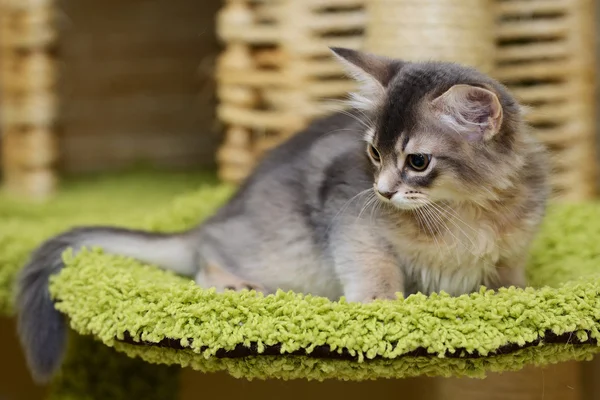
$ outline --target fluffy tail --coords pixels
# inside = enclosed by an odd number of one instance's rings
[[[157,234],[116,228],[100,227],[87,227],[72,230],[50,239],[33,252],[29,261],[19,276],[17,292],[18,322],[19,337],[33,378],[39,383],[48,382],[60,366],[66,346],[66,324],[63,316],[55,309],[49,294],[48,285],[50,276],[57,273],[63,268],[62,253],[68,248],[72,248],[74,253],[84,247],[98,246],[108,253],[122,255],[135,258],[143,262],[154,264],[181,274],[192,275],[196,272],[195,253],[193,243],[190,236]]]

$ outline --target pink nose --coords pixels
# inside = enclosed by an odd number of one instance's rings
[[[396,192],[378,191],[379,194],[384,197],[390,200]]]

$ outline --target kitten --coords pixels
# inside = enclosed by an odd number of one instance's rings
[[[501,84],[470,68],[442,62],[411,63],[337,47],[332,52],[362,84],[361,92],[352,98],[354,109],[321,119],[268,154],[239,190],[216,214],[194,229],[174,235],[148,233],[117,228],[95,227],[75,229],[46,241],[34,253],[20,275],[18,292],[19,332],[31,371],[38,381],[48,380],[59,367],[65,345],[65,321],[53,306],[48,293],[48,278],[62,269],[61,253],[69,246],[76,251],[83,246],[101,246],[106,252],[130,256],[194,278],[200,286],[219,290],[251,288],[268,293],[281,289],[358,302],[396,298],[396,294],[444,292],[456,295],[478,290],[481,284],[491,288],[526,285],[524,269],[528,248],[543,216],[548,192],[544,151],[525,126],[519,105]]]

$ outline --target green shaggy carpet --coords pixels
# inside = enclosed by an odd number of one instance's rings
[[[238,378],[290,378],[363,380],[384,377],[404,377],[418,375],[483,377],[487,371],[517,370],[528,364],[542,365],[568,360],[588,359],[599,350],[597,341],[600,336],[600,203],[552,206],[529,260],[529,274],[534,288],[480,292],[455,298],[442,294],[428,297],[417,295],[395,301],[360,305],[291,293],[278,293],[267,297],[251,292],[218,294],[198,288],[191,281],[123,257],[106,255],[96,248],[73,257],[65,255],[67,267],[52,280],[51,290],[59,310],[69,316],[72,328],[81,334],[90,335],[121,352],[154,363],[188,366],[203,371],[226,370]],[[65,224],[95,219],[159,231],[174,231],[189,227],[208,215],[231,194],[231,188],[210,181],[160,207],[150,206],[144,211],[135,203],[129,210],[125,207],[108,218],[97,213],[110,201],[121,196],[117,185],[95,193],[73,216],[70,211],[45,220],[45,209],[25,224],[14,223],[13,241],[0,240],[1,257],[13,253],[7,274],[12,277],[26,254],[24,250]],[[10,209],[0,202],[0,209]]]
[[[148,171],[135,171],[119,174],[90,176],[67,180],[56,197],[45,203],[35,203],[13,198],[4,193],[0,193],[0,315],[11,315],[13,311],[13,282],[18,269],[22,267],[32,249],[45,239],[74,225],[87,224],[114,224],[135,227],[161,213],[178,196],[208,185],[214,185],[214,177],[206,173],[191,173]],[[69,342],[69,350],[61,372],[52,383],[49,393],[49,400],[129,400],[133,399],[166,400],[178,398],[179,376],[180,368],[166,365],[153,365],[118,352],[91,337],[72,333]],[[221,188],[223,199],[229,192],[226,188]],[[224,200],[220,197],[215,203]]]

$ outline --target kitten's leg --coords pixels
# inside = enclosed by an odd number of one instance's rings
[[[265,289],[261,285],[241,278],[214,264],[206,264],[198,273],[195,280],[197,285],[204,288],[209,288],[214,287],[218,293],[228,290],[240,291],[244,289],[253,290],[266,293]]]
[[[404,276],[399,266],[397,258],[389,245],[379,238],[367,232],[356,229],[341,236],[332,236],[331,243],[336,271],[341,281],[346,299],[351,302],[369,302],[376,299],[396,299],[396,293],[404,291]]]
[[[519,260],[513,259],[513,262],[502,258],[498,263],[496,269],[498,278],[496,288],[514,286],[518,288],[525,288],[527,284],[525,262],[524,260],[526,256],[524,254],[523,259]]]

